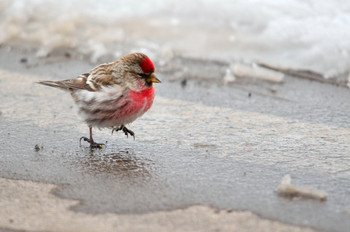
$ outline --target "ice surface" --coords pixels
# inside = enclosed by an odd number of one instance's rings
[[[267,0],[220,0],[187,1],[159,0],[142,1],[132,0],[74,0],[0,0],[0,43],[18,41],[40,45],[38,56],[45,56],[55,48],[70,47],[84,54],[90,54],[93,62],[105,54],[117,56],[135,49],[148,52],[151,56],[166,57],[177,52],[195,57],[205,57],[219,59],[237,59],[261,61],[290,68],[307,69],[321,72],[328,77],[348,72],[350,68],[350,0],[308,0],[287,0],[283,1]]]

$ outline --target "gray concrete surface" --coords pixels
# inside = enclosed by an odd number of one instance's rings
[[[80,218],[75,227],[97,231],[99,227],[90,227],[83,222],[91,220],[113,227],[118,217],[124,225],[146,228],[148,223],[161,230],[201,231],[201,229],[231,231],[240,224],[236,219],[241,212],[250,214],[243,221],[253,227],[237,227],[239,231],[277,231],[274,220],[280,221],[279,226],[287,226],[285,231],[309,230],[305,227],[328,231],[347,231],[350,226],[350,93],[349,89],[288,77],[283,84],[271,84],[254,81],[241,81],[228,85],[221,85],[221,64],[209,61],[199,61],[194,64],[180,58],[172,67],[164,66],[158,75],[163,83],[157,86],[155,103],[150,112],[129,127],[136,133],[136,140],[128,139],[121,133],[112,135],[109,130],[95,130],[95,139],[99,142],[107,142],[107,148],[99,151],[92,151],[84,146],[79,148],[78,138],[88,134],[88,129],[77,116],[71,97],[65,92],[37,85],[33,82],[44,79],[68,79],[88,70],[94,66],[76,59],[71,59],[60,62],[46,63],[22,51],[7,51],[3,48],[0,52],[0,144],[1,206],[8,205],[0,210],[1,217],[10,213],[16,217],[11,223],[9,218],[0,221],[0,228],[9,229],[63,231],[64,227],[51,227],[33,211],[23,211],[21,207],[36,209],[40,212],[50,212],[50,218],[56,218],[67,224],[67,218]],[[284,174],[291,174],[294,183],[313,187],[328,192],[328,200],[324,202],[299,198],[294,199],[282,198],[275,192]],[[200,74],[193,78],[187,74],[174,79],[176,69],[184,65],[192,67]],[[215,74],[205,72],[207,65],[212,65]],[[42,205],[37,199],[51,199]],[[226,229],[221,228],[220,220],[225,220]],[[254,223],[260,220],[264,221],[264,227]],[[184,219],[189,227],[180,227]],[[26,64],[19,61],[24,57],[28,58]],[[156,227],[164,223],[171,223],[166,227]],[[17,194],[22,193],[16,199],[10,191]],[[35,194],[30,192],[32,188],[38,188]],[[233,209],[235,216],[228,216]],[[25,220],[16,224],[18,218]],[[37,224],[28,222],[38,220]]]

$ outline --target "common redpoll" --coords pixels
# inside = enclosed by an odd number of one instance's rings
[[[141,53],[133,53],[124,56],[113,62],[99,65],[93,69],[88,73],[83,74],[74,79],[59,81],[40,81],[39,84],[41,84],[66,90],[70,92],[79,109],[79,113],[83,118],[89,127],[90,133],[90,138],[84,137],[79,139],[89,142],[91,148],[102,148],[103,144],[94,142],[92,135],[92,127],[105,128],[105,127],[112,128],[112,132],[122,130],[128,137],[128,134],[134,137],[135,133],[124,126],[132,122],[149,110],[153,102],[154,96],[154,89],[153,84],[162,82],[156,78],[154,66],[151,60],[145,55]]]

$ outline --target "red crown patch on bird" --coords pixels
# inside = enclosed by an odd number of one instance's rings
[[[151,60],[147,57],[144,59],[143,59],[140,65],[141,68],[144,73],[147,73],[154,72],[155,69],[153,64]]]

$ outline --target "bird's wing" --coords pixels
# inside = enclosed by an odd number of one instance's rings
[[[118,76],[116,68],[118,61],[110,63],[102,64],[98,66],[91,70],[88,77],[87,78],[87,82],[90,86],[92,88],[96,90],[98,90],[102,88],[103,87],[107,87],[111,85],[122,85],[123,82],[120,73]]]
[[[73,90],[78,90],[78,89],[91,91],[95,91],[96,90],[89,85],[87,80],[90,74],[88,73],[80,75],[78,78],[73,79],[58,81],[41,81],[37,82],[37,83],[49,86],[63,89],[72,91]]]

